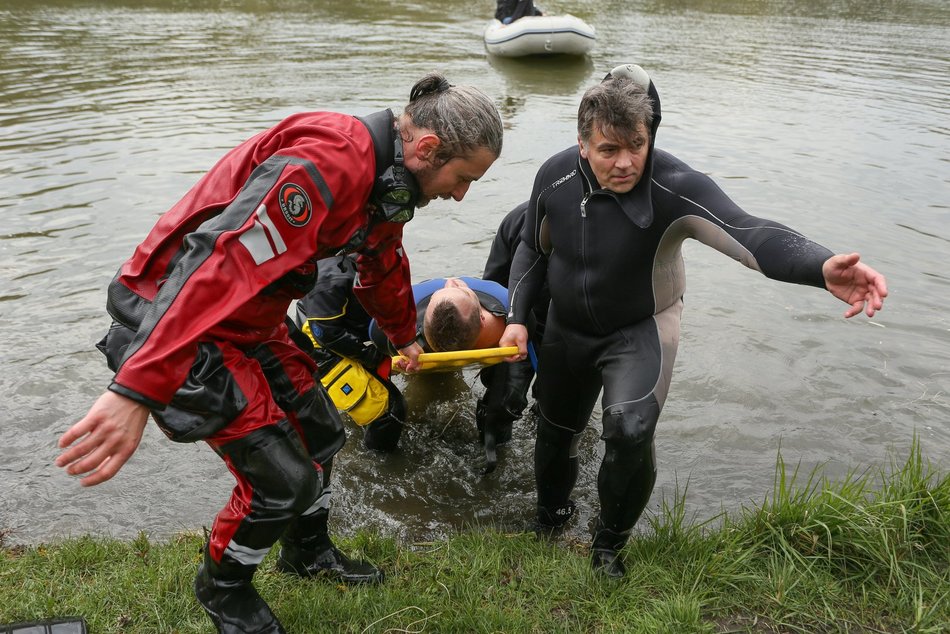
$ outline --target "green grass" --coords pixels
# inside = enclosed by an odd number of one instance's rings
[[[320,580],[301,580],[275,571],[273,550],[255,578],[257,587],[290,632],[773,632],[908,632],[931,633],[950,632],[950,479],[932,471],[915,443],[906,462],[828,483],[815,472],[803,477],[778,457],[773,490],[762,504],[701,523],[686,521],[682,495],[661,502],[660,512],[645,518],[651,530],[631,540],[623,552],[629,575],[619,584],[600,579],[589,571],[587,544],[478,529],[436,543],[404,544],[366,532],[339,542],[347,553],[368,558],[386,569],[388,580],[380,587],[349,588]],[[84,537],[49,545],[3,548],[0,532],[0,623],[73,615],[85,616],[93,634],[112,632],[210,632],[214,629],[193,598],[191,586],[200,558],[203,536],[188,533],[158,544],[143,535],[129,542]]]

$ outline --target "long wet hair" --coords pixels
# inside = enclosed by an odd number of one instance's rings
[[[433,158],[440,164],[456,157],[467,157],[483,146],[497,158],[501,153],[503,132],[501,117],[492,100],[480,90],[471,86],[452,86],[441,73],[431,73],[417,82],[411,89],[409,103],[403,111],[415,126],[430,130],[442,140]]]
[[[627,139],[636,133],[638,125],[643,123],[649,136],[651,130],[653,118],[652,102],[646,89],[637,82],[624,78],[607,80],[588,89],[584,94],[579,105],[577,127],[579,136],[585,143],[590,141],[595,126],[607,137],[618,139]]]

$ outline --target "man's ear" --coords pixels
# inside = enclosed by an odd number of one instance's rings
[[[434,163],[436,152],[441,143],[441,139],[434,133],[425,133],[419,137],[413,149],[413,155],[421,162],[430,164]]]
[[[588,152],[585,144],[580,135],[579,134],[577,138],[580,151],[581,158],[588,159]]]

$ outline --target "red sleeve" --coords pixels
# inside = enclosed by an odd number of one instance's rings
[[[402,246],[403,223],[382,223],[371,232],[357,260],[358,282],[354,289],[354,293],[368,313],[374,318],[389,340],[396,343],[400,348],[411,343],[416,337],[416,311],[411,286],[409,262]]]
[[[351,233],[366,222],[365,203],[375,175],[369,136],[362,127],[362,136],[354,137],[332,129],[311,129],[291,142],[267,152],[238,193],[223,210],[183,238],[174,269],[164,278],[114,379],[119,386],[158,403],[168,403],[189,372],[198,342],[207,337],[255,341],[283,322],[290,301],[286,296],[273,297],[260,291],[293,270],[327,254],[322,252],[346,242]],[[221,192],[212,191],[222,183],[211,175],[209,187],[194,189],[169,214],[186,214]],[[121,273],[133,277],[135,267],[127,263]]]

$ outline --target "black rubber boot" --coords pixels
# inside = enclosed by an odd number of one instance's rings
[[[351,559],[338,550],[331,541],[328,532],[328,509],[318,509],[315,513],[297,519],[285,533],[281,540],[282,545],[277,564],[278,570],[303,577],[324,577],[331,580],[351,585],[362,584],[378,584],[384,580],[384,573],[368,562]]]
[[[260,596],[251,582],[256,566],[243,566],[235,562],[224,560],[219,564],[212,561],[206,549],[203,563],[200,567],[194,583],[194,589],[196,597],[221,634],[285,634],[285,630],[264,600]]]
[[[599,518],[594,532],[591,550],[591,562],[593,570],[609,579],[618,580],[624,577],[626,573],[626,569],[621,558],[620,553],[629,536],[629,531],[623,532],[612,531],[604,527]]]
[[[538,505],[534,531],[538,537],[545,538],[553,537],[559,533],[576,512],[576,506],[574,500],[568,500],[566,504],[551,508],[545,507]]]
[[[282,547],[276,567],[283,572],[294,574],[303,577],[324,577],[330,580],[350,585],[382,583],[385,573],[368,562],[351,559],[332,545],[322,550],[301,549],[286,543]]]
[[[579,461],[576,454],[576,447],[579,436],[563,429],[554,427],[542,415],[538,422],[535,447],[535,476],[538,495],[536,526],[535,532],[540,536],[552,536],[567,523],[576,511],[575,503],[570,499],[579,471]]]

